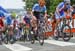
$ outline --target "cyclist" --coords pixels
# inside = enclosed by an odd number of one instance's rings
[[[4,31],[4,23],[1,17],[0,18],[0,31]]]
[[[6,27],[6,32],[8,33],[6,37],[5,38],[8,36],[12,38],[9,39],[13,38],[13,33],[14,35],[13,28],[14,28],[13,24],[13,20],[11,15],[7,15],[9,16],[6,16],[5,21],[6,19],[5,25],[6,25],[5,29]]]
[[[5,30],[4,19],[5,15],[1,12],[0,13],[0,44],[1,44],[3,40],[3,35],[5,34],[3,34]]]
[[[32,12],[31,11],[32,19],[31,22],[35,23],[33,25],[32,29],[37,30],[37,28],[34,29],[34,27],[37,27],[37,19],[41,19],[39,17],[40,16],[40,12],[43,12],[44,13],[44,16],[46,18],[47,15],[47,10],[46,11],[45,0],[38,0],[38,3],[37,3],[33,6],[33,8],[32,8]],[[32,31],[34,31],[32,30]],[[35,24],[35,25],[34,25]]]
[[[59,3],[59,4],[56,9],[55,14],[56,21],[56,25],[55,29],[56,29],[57,26],[60,21],[63,20],[64,16],[65,17],[64,9],[67,8],[69,11],[71,7],[70,4],[70,0],[64,0],[63,2]],[[57,30],[55,30],[55,31],[56,31]]]
[[[31,14],[29,10],[28,10],[23,19],[26,25],[29,25],[30,24],[30,20]]]
[[[1,10],[0,13],[0,27],[3,31],[4,29],[5,24],[4,26],[4,20],[5,16],[3,12]]]
[[[73,5],[72,8],[73,9],[72,12],[72,18],[73,16],[72,23],[74,29],[74,25],[75,13],[75,5]]]

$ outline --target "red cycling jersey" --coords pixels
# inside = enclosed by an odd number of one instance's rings
[[[0,27],[4,27],[4,24],[2,19],[0,19]]]

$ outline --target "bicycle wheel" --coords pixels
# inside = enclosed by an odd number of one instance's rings
[[[30,29],[26,29],[25,33],[25,37],[26,41],[30,41],[29,40]]]
[[[30,34],[31,40],[31,44],[34,44],[35,42],[35,33],[34,35],[32,31]]]
[[[23,30],[24,33],[23,38],[22,36],[24,43],[26,41],[26,37],[27,33],[26,34],[26,29]]]
[[[6,34],[3,41],[5,44],[8,44],[8,35]]]
[[[9,42],[12,44],[14,44],[16,41],[15,37],[13,35],[9,35]]]
[[[4,33],[5,35],[3,41],[5,44],[8,44],[8,30],[7,27]]]
[[[45,30],[41,28],[39,28],[38,31],[38,38],[40,45],[43,45],[44,44],[44,40]]]
[[[2,33],[0,36],[0,43],[2,46]]]
[[[69,41],[71,37],[71,27],[68,25],[66,24],[62,26],[62,37],[64,41]]]

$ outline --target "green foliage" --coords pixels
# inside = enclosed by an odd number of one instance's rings
[[[71,3],[72,5],[75,4],[75,0],[71,0]]]
[[[36,0],[23,0],[23,2],[26,2],[26,8],[27,8],[31,9],[33,5],[38,1]]]
[[[52,12],[54,12],[58,4],[64,0],[51,0],[50,3],[50,7],[49,11],[50,9],[49,13]]]
[[[46,0],[46,5],[48,14],[50,11],[50,1],[52,0]]]

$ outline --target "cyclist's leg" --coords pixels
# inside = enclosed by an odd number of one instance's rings
[[[56,22],[54,31],[54,35],[57,36],[56,34],[58,25],[60,23],[60,19],[59,15],[55,14]]]
[[[36,20],[33,18],[32,17],[31,23],[32,29],[30,30],[34,31],[35,29],[33,28],[37,27],[37,20]]]

